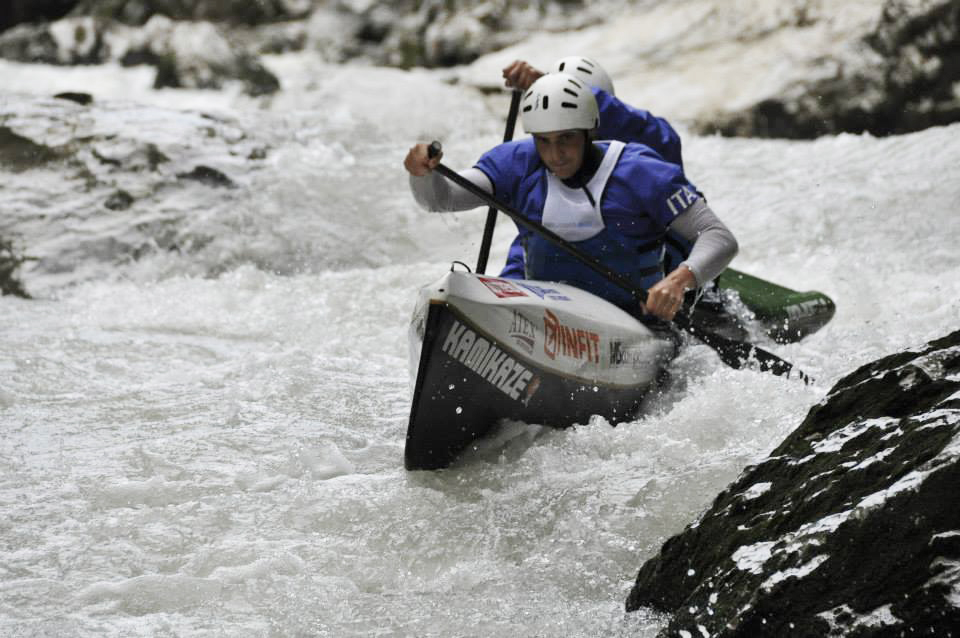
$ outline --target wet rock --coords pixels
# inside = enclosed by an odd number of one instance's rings
[[[158,67],[155,87],[215,89],[222,88],[226,80],[239,80],[243,82],[249,95],[262,95],[272,93],[279,89],[279,81],[254,57],[234,47],[215,25],[205,22],[175,22],[161,16],[155,16],[140,30],[141,40],[128,49],[121,58],[121,62],[126,65],[145,63]]]
[[[0,237],[0,294],[18,296],[24,298],[30,298],[17,275],[17,271],[24,262],[28,259],[16,250],[11,240]]]
[[[812,408],[803,423],[764,462],[748,469],[714,501],[712,507],[682,533],[668,540],[657,556],[643,564],[627,602],[628,611],[647,606],[675,614],[662,636],[707,635],[717,638],[768,636],[955,636],[960,623],[960,512],[955,505],[960,476],[960,335],[958,331],[925,346],[875,361],[838,382],[822,403]]]
[[[244,55],[238,58],[235,73],[236,77],[243,82],[247,94],[255,97],[273,94],[281,88],[278,78],[269,71],[254,56]]]
[[[42,296],[52,287],[99,278],[137,261],[172,251],[205,256],[221,238],[220,210],[235,216],[237,202],[244,199],[244,184],[260,183],[261,170],[272,171],[272,163],[247,159],[268,153],[272,142],[269,131],[260,128],[258,114],[202,113],[142,105],[122,100],[96,101],[85,107],[71,101],[13,93],[0,100],[0,172],[4,188],[12,194],[0,215],[0,237],[22,238],[31,255],[17,272],[27,291]],[[209,261],[218,272],[227,267],[216,257]]]
[[[175,20],[208,21],[252,25],[301,18],[307,15],[313,6],[311,0],[197,0],[172,2],[168,0],[78,0],[73,15],[94,15],[111,18],[132,25],[142,25],[155,15],[163,15]]]
[[[911,132],[960,120],[960,95],[955,87],[960,85],[960,4],[954,0],[930,0],[923,2],[904,0],[885,0],[876,27],[851,48],[847,56],[817,60],[818,69],[811,69],[811,80],[800,82],[742,111],[702,119],[693,127],[699,132],[739,136],[808,138],[844,132],[859,133],[867,132],[879,136]]]
[[[355,0],[317,7],[311,17],[308,33],[308,46],[322,51],[325,57],[333,61],[361,58],[375,64],[405,67],[421,66],[432,67],[466,64],[485,54],[524,40],[532,32],[575,30],[598,23],[608,16],[611,6],[623,6],[608,1],[554,0],[537,0],[519,3],[482,0],[405,0],[393,2]]]
[[[145,153],[148,167],[152,171],[156,171],[159,166],[170,161],[168,157],[154,144],[151,143],[146,145],[146,149]]]
[[[44,165],[55,160],[61,159],[62,155],[57,150],[36,142],[20,135],[5,126],[0,126],[0,166],[7,170],[14,172],[21,172]]]
[[[340,61],[360,57],[378,64],[401,66],[444,66],[468,62],[483,54],[520,41],[533,30],[564,31],[595,24],[608,15],[610,7],[623,4],[606,0],[535,0],[528,2],[492,2],[488,0],[346,0],[334,3],[310,0],[198,0],[173,2],[168,0],[73,0],[72,18],[89,17],[135,27],[144,26],[157,16],[176,21],[204,21],[235,27],[263,28],[259,35],[244,39],[259,40],[257,51],[274,52],[311,46],[322,50],[328,59]],[[312,24],[311,29],[276,27],[308,19]]]
[[[232,43],[217,26],[208,22],[176,22],[164,16],[156,15],[141,27],[130,27],[108,18],[84,16],[66,18],[50,24],[21,25],[0,35],[0,57],[21,61],[63,65],[90,64],[117,62],[127,66],[146,64],[157,68],[155,87],[219,89],[228,81],[242,81],[247,93],[257,96],[273,93],[280,88],[278,79],[260,63],[258,58]]]
[[[79,92],[62,92],[54,95],[55,98],[60,99],[68,100],[84,106],[91,104],[93,101],[93,97],[89,93]]]
[[[192,171],[177,174],[178,179],[197,181],[206,185],[216,187],[235,188],[235,183],[227,176],[219,170],[203,165],[198,165]]]
[[[108,57],[101,34],[101,23],[90,18],[68,19],[49,24],[23,24],[0,34],[0,57],[18,61],[60,65],[93,64],[105,61]]]
[[[111,210],[126,210],[133,204],[134,198],[127,191],[120,189],[111,194],[107,199],[104,204],[105,207]]]

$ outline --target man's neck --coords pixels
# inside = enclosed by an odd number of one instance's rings
[[[562,180],[565,185],[571,188],[580,188],[585,187],[598,169],[603,159],[603,151],[587,139],[585,145],[583,160],[580,167],[576,173],[570,177]]]

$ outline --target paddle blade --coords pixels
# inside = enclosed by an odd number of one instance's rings
[[[799,378],[806,384],[812,383],[813,379],[789,362],[755,345],[739,341],[733,340],[691,324],[689,318],[685,315],[678,315],[674,320],[677,325],[716,351],[723,362],[734,369],[753,368],[789,378]]]

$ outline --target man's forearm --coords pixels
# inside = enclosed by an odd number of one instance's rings
[[[681,266],[685,265],[693,272],[698,286],[702,286],[707,282],[713,279],[723,271],[738,252],[738,242],[731,232],[713,212],[706,203],[701,200],[674,220],[670,228],[694,243],[690,253]]]
[[[461,187],[451,182],[434,170],[426,176],[420,177],[411,175],[409,179],[412,192],[417,203],[426,210],[434,212],[447,212],[467,210],[483,206],[484,202],[480,198]],[[492,192],[492,187],[489,180],[483,172],[475,168],[471,168],[459,172],[462,176],[488,193]]]

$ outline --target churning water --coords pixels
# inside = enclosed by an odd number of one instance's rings
[[[624,601],[640,564],[699,513],[728,482],[780,442],[838,378],[864,362],[955,330],[960,318],[960,256],[956,207],[960,199],[960,126],[886,139],[846,135],[806,143],[685,137],[687,171],[741,241],[737,268],[794,288],[827,292],[839,307],[831,324],[796,345],[764,345],[818,379],[814,387],[756,372],[730,370],[706,346],[690,345],[673,365],[673,383],[635,421],[615,426],[600,420],[562,431],[511,422],[447,472],[406,473],[401,462],[410,397],[406,331],[417,288],[439,277],[455,259],[474,263],[485,211],[433,216],[415,208],[400,161],[414,141],[444,140],[447,164],[461,169],[500,139],[505,103],[423,73],[312,64],[296,56],[274,59],[286,90],[266,103],[230,93],[152,92],[140,71],[105,68],[59,69],[3,64],[9,87],[0,97],[0,125],[51,148],[85,139],[73,164],[53,162],[2,176],[3,235],[18,234],[29,256],[22,278],[36,299],[0,298],[0,634],[18,636],[653,636],[662,621],[650,613],[624,614]],[[174,177],[202,163],[229,177],[234,187]],[[36,96],[85,87],[98,97],[91,108]],[[502,217],[490,269],[499,268],[511,235]],[[118,188],[133,196],[131,207],[112,211],[103,202]],[[150,169],[152,147],[167,159]]]

